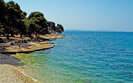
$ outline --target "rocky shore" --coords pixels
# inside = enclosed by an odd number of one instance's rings
[[[19,60],[12,56],[11,55],[11,54],[22,53],[28,53],[36,51],[48,49],[54,47],[54,44],[53,44],[48,41],[38,41],[40,42],[34,41],[30,41],[26,40],[29,41],[25,43],[21,43],[19,47],[17,43],[17,45],[15,44],[9,44],[9,42],[5,43],[0,43],[0,74],[1,72],[0,77],[0,83],[38,83],[40,82],[35,79],[29,76],[22,71],[21,72],[21,68],[25,65],[19,61]],[[50,41],[58,38],[62,38],[64,37],[63,35],[59,35],[49,34],[50,35],[41,36],[42,39],[46,39],[50,40]]]

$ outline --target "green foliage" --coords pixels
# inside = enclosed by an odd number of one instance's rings
[[[0,0],[0,34],[8,35],[7,36],[7,38],[9,38],[9,34],[11,34],[13,36],[15,34],[27,35],[31,36],[32,34],[36,33],[36,35],[38,34],[55,33],[55,32],[62,33],[64,31],[63,26],[59,24],[56,27],[54,22],[47,21],[46,18],[45,18],[43,13],[39,12],[33,12],[27,17],[26,18],[27,13],[23,11],[19,5],[20,4],[15,3],[14,1],[10,1],[6,3],[5,4],[4,0]]]
[[[43,34],[44,32],[44,35],[47,31],[47,24],[46,23],[47,21],[44,16],[41,12],[32,12],[29,16],[28,18],[30,22],[29,27],[29,28],[31,32],[35,32],[39,34]]]
[[[5,32],[8,34],[12,34],[12,35],[20,33],[21,34],[25,34],[26,33],[25,30],[25,25],[23,19],[24,19],[26,15],[25,16],[26,13],[21,10],[19,5],[16,3],[12,1],[9,1],[7,4],[7,18],[8,16],[7,21],[7,27],[5,28]]]
[[[65,32],[64,31],[64,29],[62,25],[61,24],[57,24],[56,28],[56,32],[59,33]]]
[[[6,8],[6,3],[2,0],[0,0],[0,22],[4,22],[5,20]]]
[[[47,22],[48,28],[48,32],[51,33],[55,33],[56,31],[56,27],[54,22],[49,22],[51,21]]]
[[[6,24],[6,10],[7,12],[6,7],[6,3],[2,0],[0,0],[0,33],[3,33],[3,29],[5,28],[3,28]]]

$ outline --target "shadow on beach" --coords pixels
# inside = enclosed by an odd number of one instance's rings
[[[13,57],[14,56],[4,54],[0,54],[0,64],[8,64],[16,66],[22,66],[24,64],[22,63]]]

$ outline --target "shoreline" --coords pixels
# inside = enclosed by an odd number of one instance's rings
[[[2,54],[10,54],[23,53],[31,53],[37,51],[45,50],[55,47],[55,45],[51,45],[51,46],[45,48],[41,48],[32,50],[21,51],[23,50],[13,51],[4,51],[0,52]]]
[[[13,71],[16,75],[16,77],[18,77],[20,79],[24,81],[24,83],[38,83],[40,82],[36,79],[30,76],[20,69],[23,69],[21,68],[15,67],[13,70]],[[22,67],[23,67],[23,66],[22,65]]]
[[[0,74],[1,72],[0,79],[0,83],[39,83],[39,80],[37,80],[30,76],[27,76],[29,75],[25,73],[27,72],[22,71],[22,69],[24,66],[25,65],[18,60],[20,59],[18,59],[14,56],[10,55],[12,54],[23,53],[29,53],[37,51],[49,49],[54,47],[55,45],[50,43],[49,41],[45,42],[41,42],[37,43],[34,42],[30,42],[31,46],[30,48],[32,49],[26,49],[26,51],[23,47],[21,50],[16,48],[14,49],[16,50],[12,49],[12,47],[6,51],[3,51],[3,49],[0,53]],[[59,35],[49,34],[45,37],[48,37],[50,41],[53,40],[57,39],[62,38],[65,36],[63,35]]]
[[[54,47],[56,46],[52,43],[49,42],[56,39],[59,39],[65,37],[64,35],[56,34],[47,34],[45,35],[40,35],[40,38],[44,41],[39,42],[30,40],[31,41],[26,40],[24,40],[29,42],[25,43],[21,43],[16,45],[7,45],[4,49],[2,45],[6,45],[8,43],[5,43],[1,45],[0,45],[2,48],[1,50],[0,48],[0,53],[5,54],[9,54],[24,53],[30,53],[36,51],[44,50],[49,49]],[[16,40],[14,37],[14,42]],[[14,44],[16,44],[15,42]],[[21,46],[22,44],[22,48]],[[43,40],[44,39],[46,40]]]
[[[39,83],[39,81],[29,76],[23,72],[19,70],[16,66],[5,64],[1,65],[0,66],[0,74],[1,72],[0,77],[0,83]]]

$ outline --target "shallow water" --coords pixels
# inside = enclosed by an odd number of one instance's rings
[[[34,73],[30,74],[35,78],[39,80],[43,83],[133,83],[133,37],[133,33],[115,32],[99,32],[71,31],[70,31],[63,33],[68,36],[64,37],[66,38],[55,40],[57,41],[53,41],[56,45],[55,47],[49,50],[35,52],[30,54],[21,54],[20,59],[23,63],[24,62],[26,67]]]

